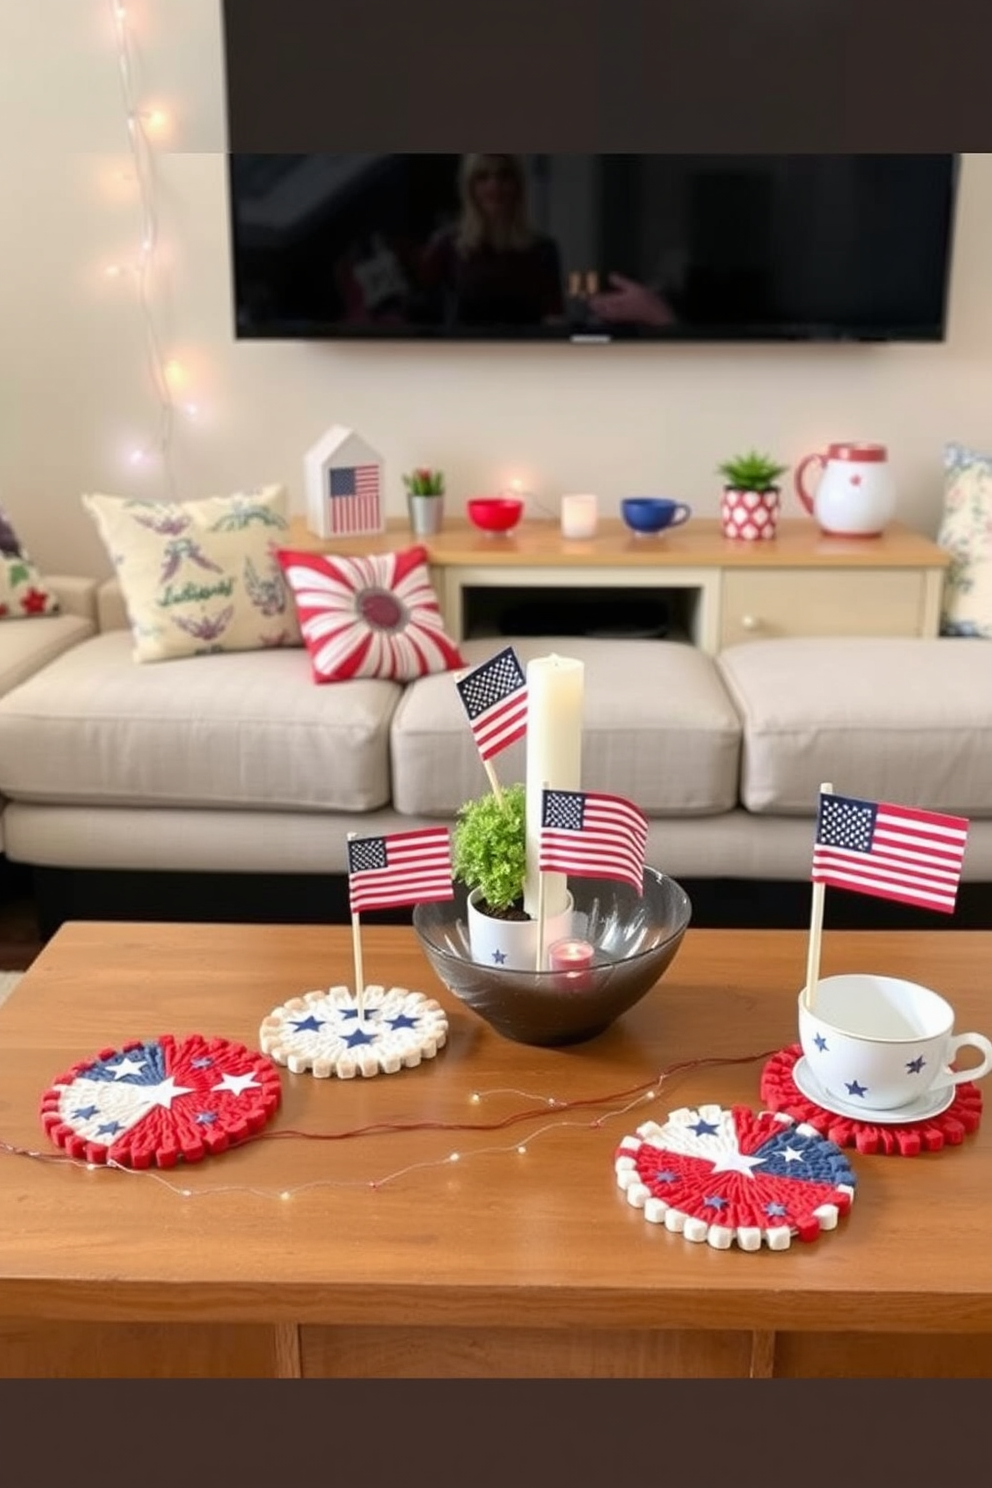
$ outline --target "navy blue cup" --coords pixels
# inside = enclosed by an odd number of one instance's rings
[[[621,507],[622,519],[634,533],[653,534],[670,527],[682,525],[691,517],[691,508],[685,503],[670,498],[650,497],[630,497],[622,500]]]

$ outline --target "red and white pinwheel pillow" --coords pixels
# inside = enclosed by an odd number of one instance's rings
[[[417,546],[403,551],[354,558],[281,549],[277,556],[295,599],[303,639],[310,656],[315,682],[328,682],[368,678],[408,681],[424,675],[454,669],[464,665],[456,645],[445,632],[439,605],[430,580],[425,547]]]

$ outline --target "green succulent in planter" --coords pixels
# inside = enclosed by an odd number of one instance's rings
[[[442,496],[445,491],[445,483],[443,471],[422,467],[402,477],[407,490],[411,495],[426,496]]]
[[[729,460],[718,466],[718,471],[724,478],[726,486],[731,490],[764,493],[777,489],[777,482],[789,467],[753,450],[743,455]]]
[[[477,908],[493,917],[524,920],[529,918],[522,906],[526,867],[525,788],[521,783],[502,788],[502,800],[491,792],[460,807],[453,835],[453,876],[471,891],[478,889],[481,898]]]

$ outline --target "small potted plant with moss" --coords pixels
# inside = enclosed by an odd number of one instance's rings
[[[435,536],[442,528],[444,513],[445,480],[443,472],[426,467],[420,467],[402,477],[407,493],[408,511],[412,530],[417,537]]]
[[[515,784],[466,803],[460,808],[453,836],[453,876],[468,889],[468,928],[472,959],[480,964],[511,970],[535,970],[538,924],[524,909],[524,888],[526,876],[526,838],[525,787]],[[545,945],[570,934],[573,908],[570,895],[567,909],[545,922]]]
[[[721,502],[721,522],[724,536],[745,541],[767,540],[775,537],[780,506],[780,490],[778,482],[788,467],[756,451],[752,451],[724,462],[717,468],[724,480]]]

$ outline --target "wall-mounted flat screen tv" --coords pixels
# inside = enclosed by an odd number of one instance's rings
[[[884,155],[438,154],[231,154],[229,165],[235,328],[240,339],[489,341],[941,341],[945,334],[958,164],[955,154]]]

